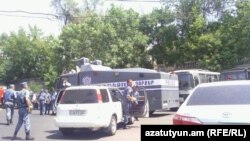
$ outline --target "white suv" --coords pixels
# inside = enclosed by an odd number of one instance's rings
[[[56,125],[62,133],[63,135],[67,135],[72,133],[74,128],[81,128],[98,129],[102,128],[109,135],[115,135],[117,128],[117,123],[122,122],[122,105],[120,99],[122,95],[119,89],[117,88],[102,86],[73,86],[75,87],[70,87],[65,90],[57,107],[57,115],[55,119]]]

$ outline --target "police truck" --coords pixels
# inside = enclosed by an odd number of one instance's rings
[[[90,62],[88,58],[82,58],[77,61],[77,68],[75,72],[73,71],[70,73],[63,74],[58,77],[55,88],[59,91],[65,88],[64,83],[66,79],[71,86],[84,85],[101,85],[108,86],[117,87],[122,90],[127,86],[126,79],[131,79],[135,82],[138,87],[144,87],[147,94],[148,103],[146,108],[147,108],[149,114],[151,114],[156,110],[164,110],[162,109],[171,110],[180,107],[179,98],[178,75],[164,72],[160,72],[155,70],[143,68],[134,68],[112,69],[106,66],[103,66],[100,60],[96,60]],[[57,103],[60,99],[60,92],[58,98]]]

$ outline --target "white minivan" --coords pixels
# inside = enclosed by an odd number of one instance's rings
[[[58,104],[57,107],[57,114],[55,120],[56,125],[62,133],[64,135],[68,135],[73,133],[74,129],[79,129],[84,128],[93,129],[91,130],[101,129],[109,135],[115,135],[117,128],[117,124],[123,121],[122,108],[121,100],[122,94],[120,90],[116,87],[100,86],[95,86],[74,86],[66,88],[64,91],[59,93],[62,94],[58,96],[60,100],[57,99]],[[134,113],[138,116],[144,116],[145,112],[146,94],[141,92],[139,103]]]

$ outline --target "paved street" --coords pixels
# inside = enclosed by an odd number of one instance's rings
[[[131,125],[129,129],[123,130],[125,129],[119,129],[116,134],[117,135],[111,136],[106,136],[102,133],[97,131],[93,132],[87,131],[77,131],[74,135],[67,137],[62,136],[62,135],[58,130],[54,123],[54,118],[55,116],[48,115],[42,116],[40,116],[38,111],[36,110],[32,112],[31,119],[31,126],[32,130],[31,133],[34,138],[35,136],[35,140],[44,141],[58,141],[65,140],[69,141],[80,140],[85,140],[91,141],[89,140],[106,141],[140,141],[140,125],[143,124],[171,124],[172,122],[173,113],[167,112],[156,112],[152,117],[148,118],[141,118],[140,121],[136,121],[135,124]],[[14,120],[14,124],[9,126],[6,125],[5,113],[5,109],[0,109],[0,139],[1,141],[6,140],[10,140],[11,137],[14,131],[15,126],[17,122],[17,109],[15,112]],[[25,138],[24,128],[22,127],[19,132],[18,135],[18,139],[16,140],[24,140]]]

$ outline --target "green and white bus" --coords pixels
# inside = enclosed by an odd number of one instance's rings
[[[212,82],[219,81],[220,75],[220,73],[218,72],[213,72],[208,70],[198,69],[189,69],[185,70],[177,70],[173,72],[178,75],[179,86],[180,98],[181,104],[185,100],[193,88],[199,84],[203,83],[207,83]]]

